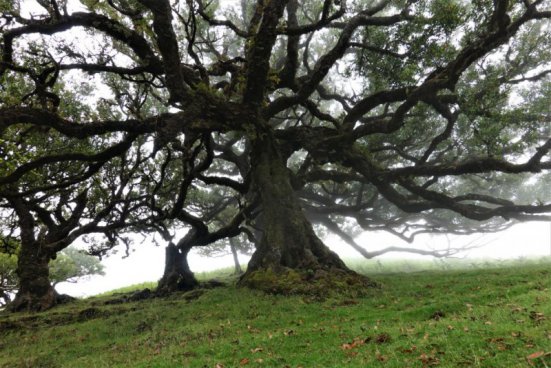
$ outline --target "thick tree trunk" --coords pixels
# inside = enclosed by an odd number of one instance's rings
[[[19,277],[19,288],[15,298],[8,306],[9,310],[14,312],[25,311],[42,311],[51,308],[57,304],[58,295],[54,288],[51,284],[49,278],[49,269],[48,264],[51,258],[49,253],[42,251],[43,247],[38,243],[28,244],[22,241],[20,252],[18,256],[18,262],[17,273]]]
[[[257,288],[291,293],[302,291],[292,288],[302,282],[313,283],[322,281],[330,288],[343,282],[348,284],[358,283],[365,287],[373,285],[370,281],[347,268],[343,261],[318,238],[299,204],[298,199],[291,185],[289,172],[282,158],[271,139],[263,139],[262,144],[257,144],[252,156],[252,171],[254,188],[260,197],[263,209],[261,226],[263,233],[257,248],[250,261],[247,270],[241,279],[240,284]]]
[[[184,247],[180,248],[171,243],[166,248],[165,268],[164,273],[158,284],[157,293],[161,295],[177,291],[187,291],[196,288],[199,284],[195,278],[193,273],[188,266],[187,256],[192,247]]]

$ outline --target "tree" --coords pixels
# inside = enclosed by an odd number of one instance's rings
[[[94,275],[104,275],[104,268],[97,257],[92,256],[79,249],[72,247],[68,247],[63,250],[57,255],[56,259],[50,262],[50,278],[54,287],[58,284],[64,282],[74,283],[86,277]]]
[[[81,279],[92,275],[104,275],[103,266],[96,257],[91,256],[78,249],[70,247],[60,252],[57,256],[55,260],[50,261],[49,268],[50,279],[53,287],[62,282],[76,282]],[[15,255],[16,250],[12,254],[8,253],[0,252],[0,306],[4,306],[10,302],[12,295],[16,294],[18,289],[17,266],[17,255]]]
[[[239,260],[239,254],[243,254],[248,256],[251,255],[254,249],[254,244],[249,241],[245,236],[238,236],[222,240],[222,241],[199,248],[199,254],[205,257],[219,257],[228,255],[232,255],[234,266],[234,275],[240,275],[244,273]]]
[[[240,284],[258,286],[258,280],[274,272],[283,281],[288,274],[305,282],[321,277],[362,287],[371,283],[353,272],[317,237],[311,221],[321,223],[339,234],[348,227],[384,229],[409,239],[419,232],[471,232],[477,229],[498,230],[512,221],[550,220],[551,199],[517,196],[517,191],[549,172],[551,74],[549,24],[551,3],[546,0],[443,1],[439,0],[323,1],[273,0],[222,7],[199,0],[169,2],[165,0],[81,1],[80,11],[71,11],[62,0],[42,3],[32,16],[22,14],[16,3],[2,5],[2,55],[0,73],[7,97],[0,108],[0,132],[22,136],[17,127],[32,127],[45,137],[54,132],[72,142],[107,136],[111,144],[139,136],[152,142],[150,162],[142,178],[156,230],[165,232],[172,227],[187,226],[191,229],[181,251],[257,229],[256,249]],[[83,97],[81,83],[70,83],[70,75],[93,79],[97,92],[88,97],[90,108],[73,115],[62,109],[66,95]],[[192,191],[210,194],[225,187],[224,201],[234,215],[221,224],[208,208],[209,195],[193,196]],[[45,159],[32,156],[4,172],[0,185],[14,183],[20,174],[35,172]],[[86,29],[86,49],[80,47],[66,30]],[[61,162],[84,162],[81,156],[69,153]],[[91,152],[98,152],[100,145],[90,145]],[[11,159],[15,151],[6,150],[5,156]]]
[[[21,127],[5,131],[4,147],[10,147],[5,152],[15,166],[16,170],[4,176],[4,184],[0,189],[0,223],[4,238],[18,243],[17,262],[17,295],[8,307],[11,311],[30,310],[42,310],[52,307],[61,300],[54,288],[49,270],[50,260],[56,259],[58,253],[70,245],[81,236],[89,234],[103,235],[107,240],[91,251],[100,254],[124,239],[120,234],[125,227],[134,225],[137,230],[147,224],[141,221],[139,226],[135,226],[135,218],[144,219],[140,207],[145,197],[139,192],[139,178],[134,175],[142,161],[138,144],[128,151],[133,142],[126,138],[110,147],[107,139],[107,148],[99,147],[104,142],[83,141],[74,143],[69,147],[64,139],[51,133],[46,141],[40,141],[36,135],[41,134]],[[74,155],[85,163],[72,162],[63,158]],[[86,154],[93,148],[101,148],[100,154]],[[23,130],[25,140],[20,139]],[[133,155],[129,160],[125,155]],[[74,150],[67,154],[66,149]]]

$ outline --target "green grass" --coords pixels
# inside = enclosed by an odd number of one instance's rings
[[[299,296],[288,297],[268,295],[232,286],[207,290],[196,299],[184,298],[186,294],[125,304],[103,305],[111,296],[106,295],[79,301],[36,315],[0,315],[0,367],[289,367],[551,367],[551,355],[527,360],[530,354],[551,352],[551,262],[531,261],[505,267],[419,271],[417,267],[410,273],[396,272],[389,266],[372,275],[383,287],[370,291],[368,296],[356,299],[336,298],[316,302]]]
[[[149,289],[153,289],[157,287],[157,282],[142,282],[144,283],[135,284],[120,288],[101,293],[95,296],[95,298],[100,297],[104,297],[113,296],[119,294],[124,294],[133,292],[138,290],[142,290],[147,288]]]

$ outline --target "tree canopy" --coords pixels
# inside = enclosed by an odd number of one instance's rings
[[[461,234],[504,229],[514,221],[551,219],[551,194],[541,183],[549,179],[551,138],[549,101],[551,97],[551,2],[546,0],[409,1],[317,0],[266,0],[231,2],[147,0],[48,0],[33,8],[27,1],[1,1],[0,112],[0,205],[19,219],[15,225],[1,225],[14,233],[37,259],[47,259],[85,233],[104,233],[113,244],[123,231],[157,232],[184,256],[190,249],[244,234],[256,247],[241,284],[256,287],[271,271],[307,282],[323,280],[367,288],[372,282],[352,272],[315,234],[314,225],[334,232],[355,248],[354,230],[386,230],[407,240],[422,232]],[[52,252],[42,255],[35,254],[38,246],[48,244]],[[191,230],[179,240],[172,241],[181,226]],[[26,268],[20,257],[19,272]]]

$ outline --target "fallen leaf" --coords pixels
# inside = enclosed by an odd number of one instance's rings
[[[243,366],[249,364],[250,360],[248,358],[244,358],[240,360],[240,365]]]
[[[215,366],[215,368],[225,368],[223,364],[219,363],[218,362]]]
[[[497,346],[497,350],[501,351],[505,351],[510,349],[511,348],[510,344],[508,344],[506,343],[504,338],[500,337],[498,338],[493,338],[488,340],[489,342],[494,344]]]
[[[284,331],[284,335],[286,336],[290,336],[294,334],[294,330],[290,329],[291,330]]]
[[[411,347],[407,349],[403,349],[402,352],[406,354],[410,354],[417,350],[417,347],[414,345],[411,346]]]
[[[543,351],[538,351],[526,356],[526,359],[528,363],[530,366],[534,366],[534,362],[533,361],[538,359],[543,358],[547,356],[551,356],[551,352],[547,353],[546,353]]]
[[[260,330],[255,328],[250,325],[247,325],[247,328],[250,333],[259,333],[260,331]]]
[[[369,338],[365,339],[361,339],[357,337],[350,343],[345,343],[341,345],[341,349],[344,350],[349,350],[357,347],[363,345],[371,339]]]
[[[533,353],[527,356],[526,359],[531,360],[537,359],[541,357],[548,356],[546,355],[551,355],[551,351],[550,353],[546,353],[543,351],[540,351]]]
[[[381,362],[386,362],[388,359],[388,357],[382,354],[378,351],[377,351],[375,355],[376,359]]]
[[[424,366],[436,366],[440,364],[440,360],[436,357],[432,355],[428,355],[424,353],[419,356],[419,361],[420,359]]]
[[[341,349],[344,350],[348,350],[353,349],[354,346],[351,344],[345,343],[341,345]]]
[[[259,358],[254,360],[256,361],[254,362],[259,363],[263,363],[263,359],[261,358]]]
[[[529,315],[529,318],[535,322],[538,323],[544,321],[546,318],[543,313],[538,312],[534,311],[531,311]]]
[[[490,321],[485,321],[484,324],[487,325],[492,325],[492,322]]]
[[[254,353],[252,354],[256,353],[264,351],[262,350],[264,349],[260,347],[256,347],[258,348],[251,349],[251,353]]]

